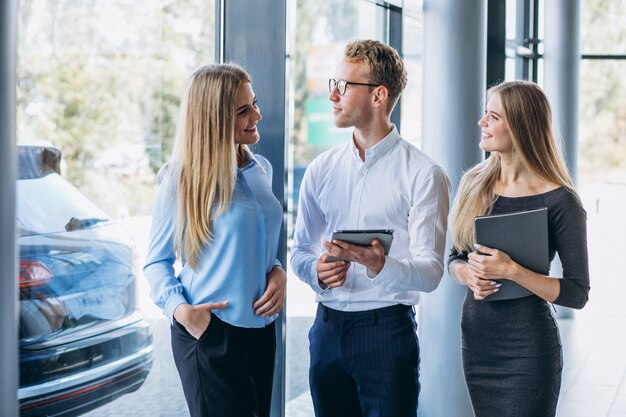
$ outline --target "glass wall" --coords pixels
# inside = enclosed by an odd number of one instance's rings
[[[610,332],[613,328],[605,325],[607,317],[624,318],[623,304],[619,278],[601,267],[614,264],[613,255],[605,248],[620,248],[626,246],[626,237],[623,232],[626,206],[626,28],[626,3],[595,0],[581,0],[581,53],[578,124],[579,139],[578,150],[579,171],[578,186],[587,210],[589,225],[590,255],[596,261],[590,263],[592,275],[592,297],[590,301],[590,311],[599,315],[600,321]]]
[[[583,55],[580,70],[579,141],[580,180],[582,184],[612,184],[617,188],[619,183],[626,188],[626,109],[624,105],[626,94],[626,28],[623,23],[626,19],[626,3],[595,0],[581,0],[581,51]],[[620,189],[622,195],[626,195],[625,189]],[[626,207],[626,202],[621,206]]]
[[[408,73],[407,85],[401,97],[401,120],[400,133],[402,137],[416,146],[421,147],[422,125],[421,121],[422,107],[422,79],[423,23],[422,0],[416,1],[404,1],[402,10],[403,24],[402,43],[403,47],[402,54]]]
[[[211,1],[199,0],[151,1],[99,0],[93,1],[51,0],[28,0],[20,2],[19,17],[18,78],[18,143],[46,142],[61,149],[63,156],[65,177],[78,187],[101,208],[114,217],[145,215],[151,210],[153,174],[170,153],[179,100],[186,80],[194,68],[203,63],[212,63],[214,55],[214,8]]]
[[[579,156],[581,176],[581,181],[588,182],[607,182],[620,183],[626,186],[626,109],[624,99],[626,95],[626,60],[582,60],[581,65],[580,99],[579,116]]]
[[[184,83],[195,68],[214,61],[215,7],[214,0],[23,0],[19,3],[17,90],[17,134],[21,169],[18,175],[18,244],[20,248],[20,341],[22,364],[21,384],[31,387],[55,381],[55,377],[71,378],[78,372],[140,353],[129,350],[143,336],[139,349],[148,350],[149,332],[140,317],[147,317],[152,329],[154,363],[139,393],[126,395],[87,414],[91,416],[133,415],[186,415],[186,407],[169,348],[169,323],[152,302],[141,271],[150,229],[150,215],[155,187],[155,173],[169,157]],[[109,340],[109,346],[94,344],[63,365],[49,368],[28,351],[64,343],[75,343],[78,334],[84,340],[107,329],[109,336],[119,326],[128,326],[142,324],[132,338]],[[117,394],[103,389],[102,399]],[[121,377],[102,384],[120,384]],[[36,367],[42,365],[39,373],[25,370]],[[41,151],[41,145],[59,150]],[[99,392],[95,386],[84,392]],[[104,273],[94,277],[93,269]],[[139,382],[138,376],[129,386]],[[134,312],[139,307],[143,315]]]

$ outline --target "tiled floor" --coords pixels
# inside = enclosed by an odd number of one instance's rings
[[[559,319],[564,352],[564,371],[558,417],[626,417],[626,271],[624,267],[626,244],[626,184],[603,184],[595,187],[593,193],[583,194],[583,202],[588,212],[589,250],[591,285],[590,301],[583,310],[574,312],[574,319]]]
[[[626,317],[595,315],[589,314],[588,317],[578,317],[574,320],[560,321],[564,351],[564,371],[560,402],[557,416],[562,417],[626,417],[626,339],[624,332]]]

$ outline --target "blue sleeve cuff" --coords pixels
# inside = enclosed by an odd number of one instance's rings
[[[187,303],[187,301],[183,295],[179,293],[175,293],[170,297],[166,300],[164,311],[171,324],[173,324],[173,314],[175,310],[180,304]]]

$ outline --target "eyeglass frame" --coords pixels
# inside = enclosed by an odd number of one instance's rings
[[[331,93],[336,89],[339,95],[342,96],[346,93],[348,85],[357,85],[373,87],[379,87],[382,85],[376,84],[366,83],[352,82],[344,80],[336,80],[330,77],[328,85],[329,91]],[[343,93],[340,88],[340,83],[343,83]]]

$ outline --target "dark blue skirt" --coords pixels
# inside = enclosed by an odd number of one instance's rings
[[[469,289],[464,300],[461,325],[462,333],[462,355],[465,378],[476,417],[550,417],[555,415],[561,382],[562,362],[562,349],[557,323],[547,302],[534,295],[518,299],[498,301],[476,301]]]

